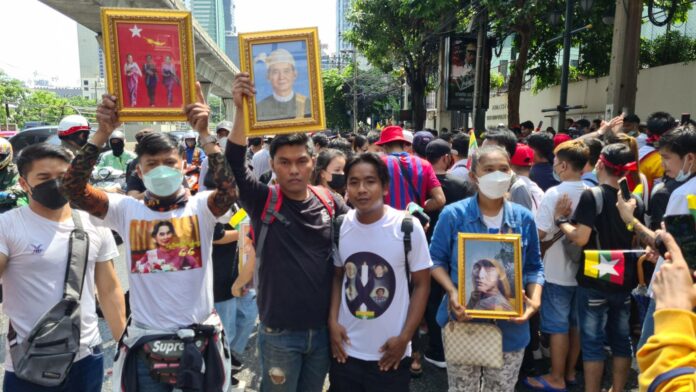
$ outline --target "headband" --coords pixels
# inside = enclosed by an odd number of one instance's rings
[[[601,154],[599,158],[602,163],[607,167],[617,174],[621,174],[628,171],[637,171],[637,162],[633,161],[623,165],[619,165],[609,162],[605,155]]]

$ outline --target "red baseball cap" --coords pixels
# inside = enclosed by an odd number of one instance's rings
[[[532,148],[524,144],[518,143],[516,149],[515,153],[511,159],[511,164],[516,166],[531,167],[533,163],[534,159],[534,152]]]
[[[407,143],[412,143],[403,136],[403,130],[401,127],[392,125],[393,126],[388,126],[383,129],[380,135],[380,140],[374,144],[381,145],[396,141],[401,141]]]
[[[561,144],[562,143],[569,140],[572,140],[572,137],[570,135],[563,133],[559,133],[555,135],[553,140],[554,142],[554,148]]]

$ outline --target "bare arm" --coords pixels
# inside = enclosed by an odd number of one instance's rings
[[[657,237],[656,233],[640,222],[634,215],[637,204],[636,200],[632,198],[627,201],[622,198],[624,197],[617,197],[617,203],[616,205],[622,219],[627,226],[632,225],[634,230],[642,244],[649,246],[655,250],[657,247],[655,241]]]
[[[1,253],[0,254],[0,276],[1,278],[4,273],[5,268],[6,269],[9,259],[9,257]]]
[[[239,236],[239,232],[236,230],[226,230],[224,235],[221,239],[214,241],[213,240],[213,244],[218,245],[230,244],[231,243],[237,241]]]
[[[242,268],[239,273],[237,278],[233,284],[232,291],[232,295],[236,297],[240,297],[244,294],[242,289],[252,280],[255,268],[255,251],[249,240],[245,246],[245,251],[248,257],[245,263],[243,263]],[[240,257],[242,256],[240,251]]]
[[[345,267],[335,267],[332,286],[330,308],[328,324],[330,333],[331,347],[333,357],[340,363],[346,363],[347,355],[344,348],[344,344],[350,344],[345,327],[344,327],[338,323],[338,317],[341,301],[341,288],[345,271]]]
[[[126,325],[125,297],[118,279],[114,270],[113,261],[95,263],[95,283],[99,297],[100,304],[102,311],[111,331],[114,340],[118,341],[125,329]]]
[[[465,311],[465,307],[459,303],[459,294],[458,289],[454,284],[449,275],[448,271],[441,267],[435,267],[431,269],[431,275],[443,288],[449,298],[449,302],[448,306],[450,311],[454,312],[457,320],[461,321],[466,319]]]
[[[560,230],[564,233],[569,240],[578,246],[582,247],[586,245],[589,241],[592,230],[590,227],[580,224],[575,226],[569,223],[564,223],[559,226]]]
[[[437,187],[432,189],[430,194],[430,198],[426,200],[424,207],[423,207],[426,212],[431,212],[439,210],[443,208],[446,202],[445,196],[442,187]]]

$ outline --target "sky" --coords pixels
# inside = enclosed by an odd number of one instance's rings
[[[36,0],[0,1],[0,68],[12,77],[25,81],[36,78],[47,79],[57,86],[78,87],[80,80],[76,22]],[[284,29],[303,27],[318,27],[321,42],[329,45],[329,53],[335,50],[336,24],[336,0],[235,0],[236,12],[235,19],[238,32],[247,32]]]

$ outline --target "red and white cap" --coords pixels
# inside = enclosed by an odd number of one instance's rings
[[[86,118],[80,115],[70,115],[63,118],[60,122],[57,129],[58,135],[60,137],[68,136],[81,131],[90,131],[90,127],[88,122]]]

